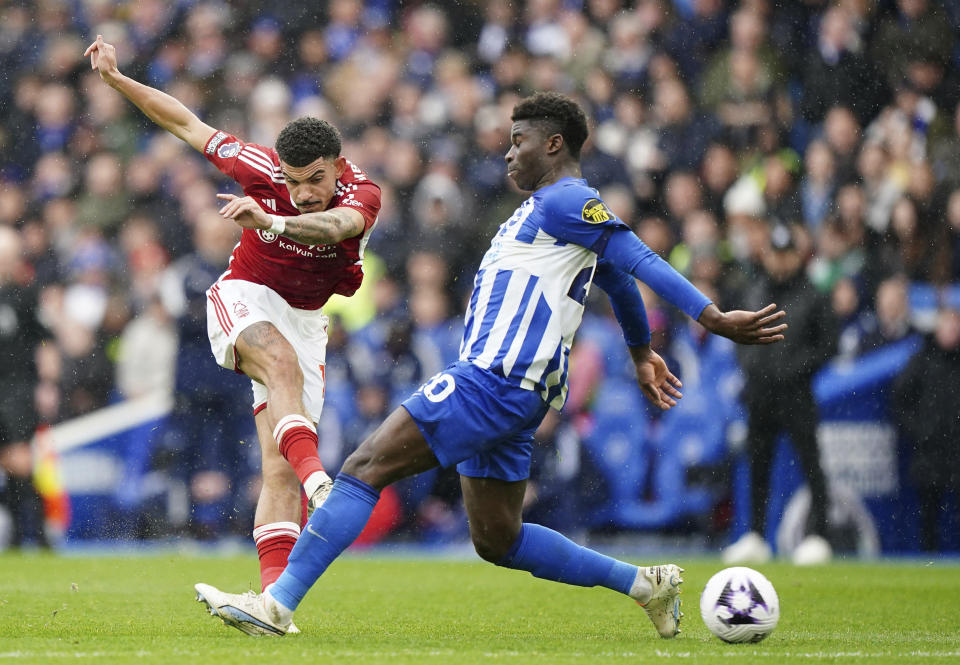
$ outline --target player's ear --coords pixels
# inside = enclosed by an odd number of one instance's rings
[[[334,161],[336,176],[338,179],[342,176],[345,171],[347,167],[347,163],[345,157],[341,155],[337,157]]]
[[[547,139],[547,154],[553,155],[560,151],[563,148],[564,144],[563,136],[558,133],[550,135]]]

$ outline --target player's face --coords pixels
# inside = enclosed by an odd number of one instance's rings
[[[521,120],[514,123],[511,129],[511,146],[505,156],[507,167],[507,174],[521,190],[528,191],[534,190],[547,169],[547,140],[542,131],[527,120]]]
[[[319,212],[325,210],[330,203],[335,192],[337,179],[343,174],[345,166],[345,159],[341,156],[336,158],[320,158],[303,167],[295,167],[287,164],[281,160],[280,163],[287,187],[296,206],[301,213]]]

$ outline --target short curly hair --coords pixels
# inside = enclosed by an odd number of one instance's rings
[[[515,105],[511,118],[515,122],[522,120],[527,120],[543,124],[549,133],[559,133],[573,158],[579,159],[581,149],[589,134],[586,114],[577,102],[562,94],[552,92],[536,93],[522,100]]]
[[[278,135],[275,146],[281,160],[288,165],[295,167],[303,167],[320,158],[335,158],[340,155],[341,147],[341,136],[338,130],[329,122],[313,117],[301,117],[287,124]]]

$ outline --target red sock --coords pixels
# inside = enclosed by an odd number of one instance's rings
[[[301,490],[301,515],[300,526],[301,532],[305,527],[308,520],[308,498],[305,493],[305,492]]]
[[[280,419],[275,428],[273,434],[282,456],[290,463],[302,484],[311,474],[325,470],[318,456],[318,439],[316,431],[312,424],[304,417],[298,414],[292,414]]]
[[[275,522],[254,527],[253,535],[257,548],[260,564],[261,591],[277,580],[287,565],[289,555],[300,533],[300,529],[297,524],[290,522]]]

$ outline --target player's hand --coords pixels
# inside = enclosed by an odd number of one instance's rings
[[[119,74],[119,72],[115,46],[103,41],[102,35],[97,35],[97,39],[87,48],[83,55],[91,57],[91,68],[98,71],[103,80],[109,83]]]
[[[654,405],[663,410],[668,410],[677,404],[676,400],[683,398],[680,389],[683,385],[678,378],[670,372],[662,358],[648,347],[634,347],[630,349],[633,358],[639,385],[643,393]]]
[[[234,222],[243,228],[255,230],[266,230],[271,227],[272,221],[269,215],[262,210],[253,197],[238,197],[232,194],[217,194],[217,198],[228,202],[218,211],[223,217]]]
[[[737,343],[746,345],[775,343],[784,339],[783,333],[789,326],[785,323],[774,325],[786,316],[785,310],[776,310],[776,304],[773,303],[758,311],[734,310],[722,313],[713,303],[702,312],[698,321],[711,332],[728,338]]]

